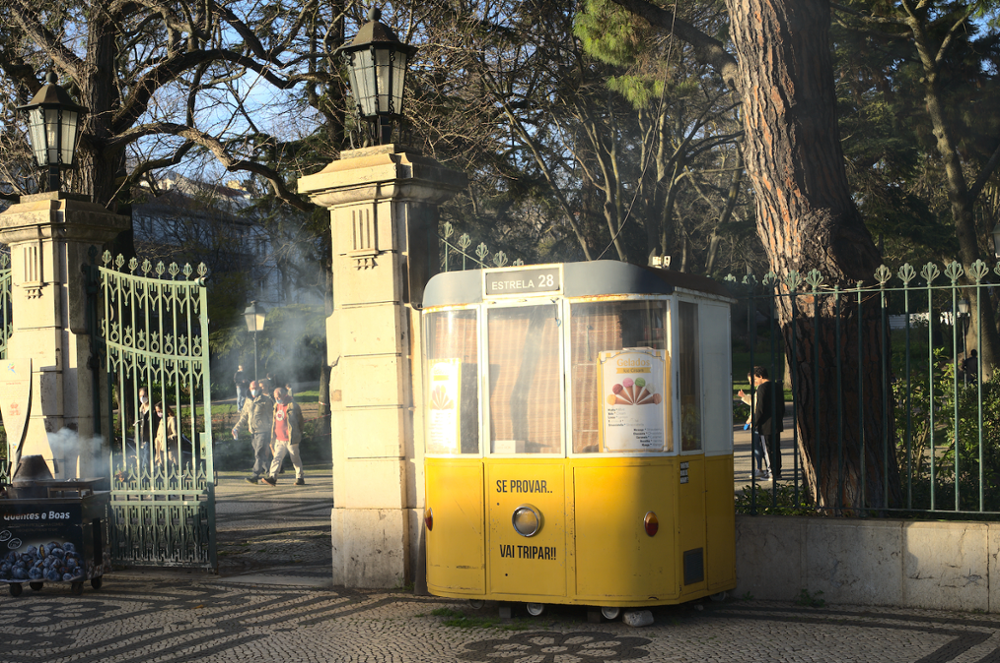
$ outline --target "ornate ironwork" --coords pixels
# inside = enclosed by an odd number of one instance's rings
[[[442,231],[438,238],[443,252],[441,261],[442,271],[447,272],[453,270],[451,258],[458,256],[462,256],[461,270],[474,269],[485,269],[495,267],[505,267],[509,262],[513,266],[525,266],[525,261],[519,257],[511,262],[507,253],[503,251],[494,252],[490,261],[491,252],[486,244],[482,241],[470,254],[469,249],[473,242],[468,233],[464,233],[458,237],[457,242],[451,242],[455,232],[454,226],[449,222],[445,222],[442,227]]]
[[[199,266],[197,279],[188,280],[195,271],[189,266],[142,263],[142,276],[135,273],[140,264],[134,259],[128,262],[105,251],[102,266],[90,267],[98,294],[99,346],[108,373],[107,390],[111,469],[110,546],[114,563],[217,569],[208,336],[208,320],[204,265]],[[145,420],[139,390],[146,390],[151,415]],[[163,418],[157,421],[156,408],[162,410]]]
[[[0,359],[7,358],[7,346],[12,330],[11,295],[11,269],[9,253],[2,253],[0,257]],[[0,459],[0,483],[9,481],[11,471],[8,467],[8,453],[6,435],[4,431],[0,445],[3,455]]]
[[[12,330],[11,293],[11,269],[10,256],[7,252],[0,255],[0,358],[6,358],[7,346]]]

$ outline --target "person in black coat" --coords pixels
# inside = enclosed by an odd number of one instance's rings
[[[776,480],[781,478],[782,464],[780,442],[780,434],[783,429],[783,420],[784,414],[783,395],[775,394],[775,384],[769,379],[767,369],[762,366],[754,366],[752,377],[755,393],[752,420],[754,431],[760,435],[765,444],[770,462],[771,477]]]
[[[242,365],[240,364],[237,371],[234,376],[234,381],[236,388],[238,410],[242,411],[244,403],[248,395],[249,387],[249,375],[244,370]]]

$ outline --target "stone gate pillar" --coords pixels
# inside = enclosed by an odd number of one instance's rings
[[[102,450],[89,448],[95,429],[93,399],[95,370],[101,370],[91,362],[91,347],[86,318],[87,294],[83,266],[89,262],[88,252],[91,246],[101,246],[129,227],[129,218],[111,213],[84,197],[60,192],[51,192],[24,197],[0,215],[0,242],[10,246],[11,258],[13,332],[8,343],[7,359],[31,359],[31,402],[22,455],[42,454],[56,478],[107,476]],[[57,435],[64,428],[76,434]],[[108,430],[106,421],[102,428],[106,437]]]
[[[438,270],[437,207],[467,185],[465,176],[406,149],[388,145],[346,152],[319,173],[300,179],[299,191],[330,210],[333,248],[333,313],[327,320],[328,360],[331,366],[331,391],[334,507],[332,513],[333,582],[350,587],[400,587],[414,578],[423,503],[423,420],[418,406],[422,388],[419,313],[411,304],[419,305],[426,280]]]

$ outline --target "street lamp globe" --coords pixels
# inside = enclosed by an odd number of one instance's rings
[[[266,311],[265,307],[256,301],[252,301],[243,313],[248,332],[255,333],[263,329],[266,316]]]
[[[256,301],[252,301],[243,313],[248,332],[253,333],[254,345],[254,381],[258,379],[257,371],[258,367],[258,361],[257,338],[258,332],[262,330],[264,326],[266,315],[266,309]]]
[[[73,167],[80,136],[81,121],[88,109],[75,103],[58,83],[55,72],[49,72],[46,76],[46,82],[29,103],[17,108],[28,113],[29,137],[33,154],[38,166],[48,170],[48,187],[50,191],[59,191],[60,169]]]
[[[391,29],[380,21],[382,11],[374,7],[369,13],[369,21],[363,25],[351,42],[337,49],[335,55],[343,56],[348,66],[349,84],[359,118],[373,126],[373,137],[378,144],[388,144],[391,136],[391,120],[397,120],[402,117],[404,85],[408,64],[417,50],[415,47],[402,43]]]

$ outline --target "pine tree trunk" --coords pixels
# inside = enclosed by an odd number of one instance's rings
[[[782,281],[792,271],[804,274],[815,268],[826,277],[824,286],[853,286],[859,281],[873,282],[873,274],[881,260],[850,194],[836,124],[831,52],[829,45],[830,8],[827,0],[726,0],[731,16],[730,31],[736,50],[745,134],[744,154],[747,173],[754,186],[758,231],[773,270]],[[779,298],[778,311],[787,350],[796,350],[789,362],[796,391],[798,439],[806,462],[807,479],[819,506],[839,511],[867,507],[876,509],[896,504],[901,494],[895,455],[892,413],[887,400],[882,367],[889,342],[883,340],[877,306],[871,304],[860,310],[856,301],[801,297],[794,304],[788,296]],[[789,293],[783,284],[778,292]]]

